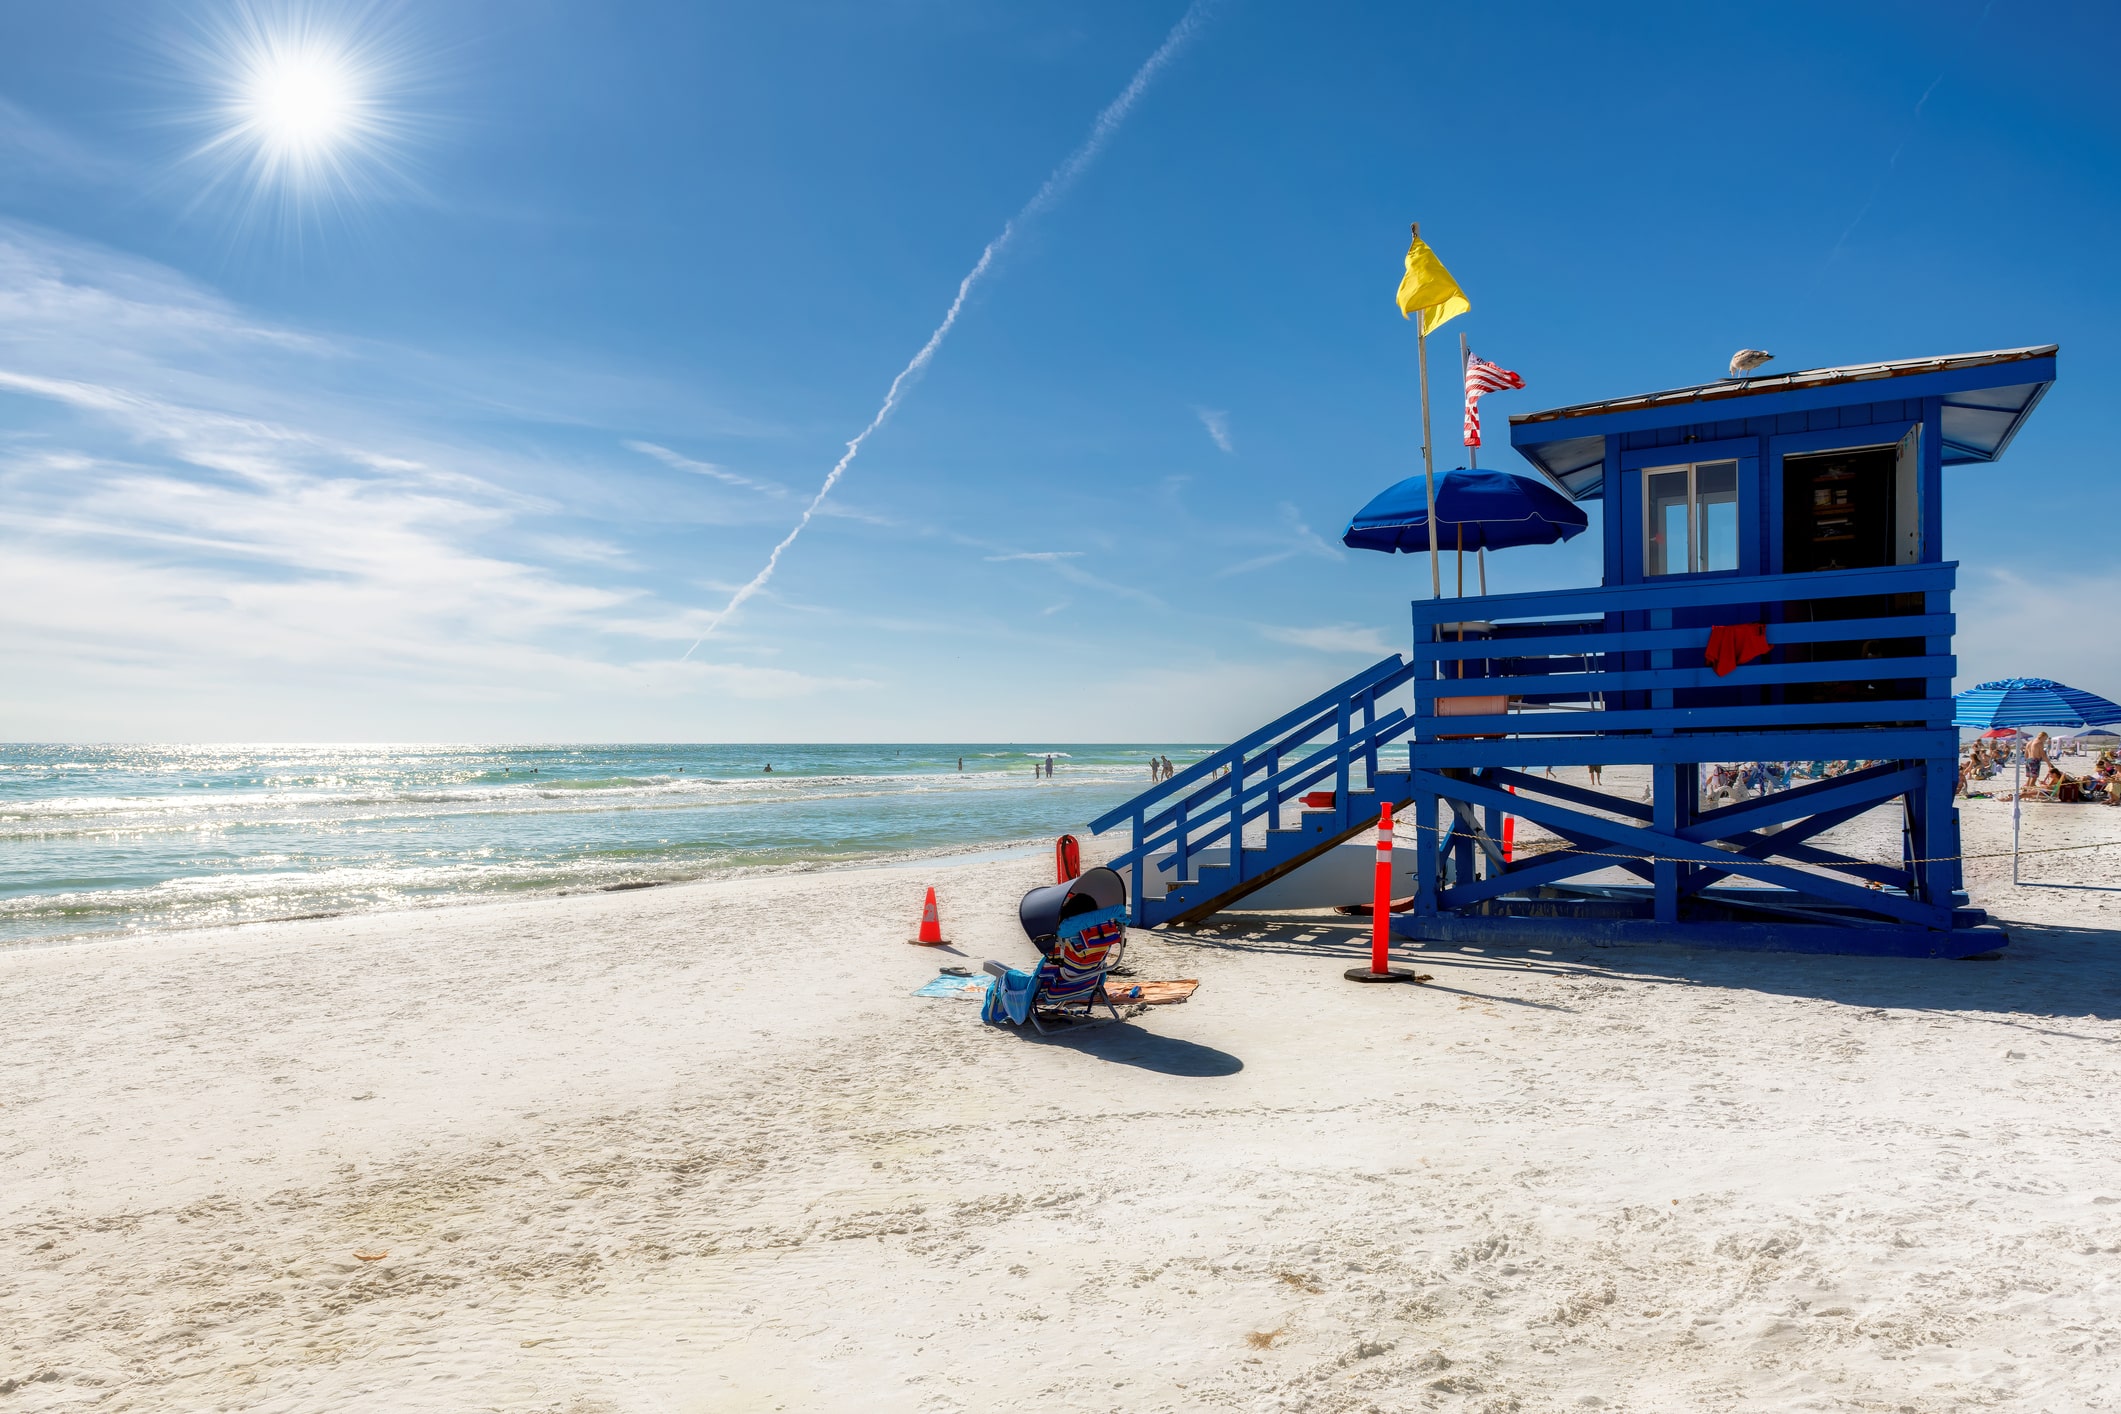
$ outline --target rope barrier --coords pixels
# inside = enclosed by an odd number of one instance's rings
[[[1640,862],[1668,862],[1725,868],[1724,860],[1705,861],[1694,857],[1662,856],[1652,854],[1586,850],[1564,845],[1548,849],[1530,848],[1520,839],[1517,852],[1542,855],[1564,853],[1585,857],[1625,859]],[[1908,864],[2013,857],[2014,851],[1999,851],[1888,861],[1854,859],[1850,862],[1888,868],[1899,868]],[[2088,850],[2121,846],[2121,839],[2084,844],[2024,849],[2014,852],[2020,856]],[[1797,867],[1793,864],[1732,854],[1728,863],[1734,867],[1756,866]],[[1401,819],[1398,826],[1445,835],[1454,833],[1456,826],[1433,826]],[[1704,847],[1717,848],[1712,842]],[[1814,865],[1823,868],[1834,867],[1829,865]]]

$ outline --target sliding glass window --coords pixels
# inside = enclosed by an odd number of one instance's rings
[[[1645,576],[1732,570],[1738,569],[1738,474],[1735,460],[1679,466],[1644,469],[1645,536]]]

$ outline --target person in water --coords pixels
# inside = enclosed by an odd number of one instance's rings
[[[773,766],[768,762],[763,768],[763,773],[767,773],[769,774],[773,772]]]

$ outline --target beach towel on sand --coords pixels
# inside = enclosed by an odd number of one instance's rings
[[[982,998],[988,989],[991,979],[986,976],[963,976],[944,974],[933,978],[915,991],[914,995],[925,997],[972,1000]]]

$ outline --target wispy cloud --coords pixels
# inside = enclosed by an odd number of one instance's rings
[[[1282,502],[1276,508],[1287,534],[1279,547],[1251,557],[1215,572],[1213,578],[1225,578],[1262,569],[1301,556],[1309,556],[1334,561],[1345,559],[1345,553],[1341,547],[1328,542],[1304,522],[1298,509],[1292,503]]]
[[[1271,641],[1325,653],[1361,654],[1376,658],[1395,651],[1376,628],[1340,624],[1314,627],[1259,626],[1259,634]]]
[[[120,165],[19,105],[0,97],[0,169],[70,181],[99,181],[118,175]]]
[[[1082,551],[1038,551],[1036,552],[1019,552],[989,555],[984,557],[988,563],[1001,563],[1026,561],[1052,563],[1081,557]]]
[[[708,477],[726,484],[785,500],[791,493],[785,486],[744,476],[719,465],[687,458],[665,447],[645,441],[630,440],[623,443],[627,448],[643,454],[675,469]]]
[[[1227,411],[1196,406],[1193,410],[1214,443],[1223,453],[1234,453],[1234,445],[1230,436],[1229,417]]]
[[[360,370],[361,356],[334,342],[261,323],[165,269],[0,226],[0,396],[8,427],[0,448],[0,683],[0,714],[9,722],[155,721],[158,704],[183,695],[239,711],[263,682],[302,701],[293,683],[356,680],[379,700],[553,701],[606,691],[625,701],[706,691],[718,698],[777,699],[819,692],[843,680],[736,662],[674,664],[668,648],[697,638],[706,613],[667,601],[644,581],[629,549],[537,489],[546,469],[519,451],[447,441],[327,390]],[[307,711],[346,700],[343,687],[310,696]]]

